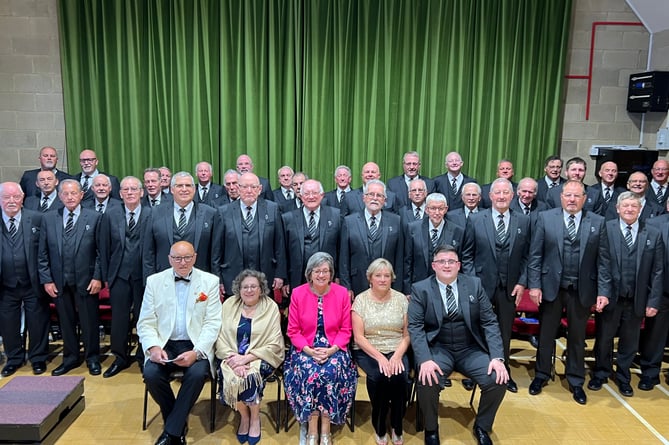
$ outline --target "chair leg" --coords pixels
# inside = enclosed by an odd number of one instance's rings
[[[275,426],[275,433],[278,434],[280,430],[281,422],[281,392],[282,382],[280,378],[277,378],[276,382],[277,384],[277,414]]]
[[[416,417],[415,421],[416,423],[416,431],[419,432],[423,431],[424,427],[422,414],[420,408],[419,400],[416,397],[415,401]]]
[[[210,433],[213,433],[215,430],[216,412],[217,402],[217,384],[215,378],[211,378],[210,381],[211,392],[210,393]]]
[[[469,402],[470,406],[474,413],[475,414],[476,414],[476,410],[474,406],[474,400],[477,388],[478,388],[478,386],[475,382],[474,385],[474,386],[471,392],[470,400]]]
[[[147,428],[147,420],[148,400],[148,388],[145,383],[144,399],[143,400],[143,411],[142,426],[142,430],[146,430]]]

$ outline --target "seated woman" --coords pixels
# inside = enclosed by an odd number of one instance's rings
[[[291,352],[284,367],[284,378],[286,395],[298,421],[302,423],[308,422],[307,445],[318,445],[320,422],[320,445],[331,445],[330,423],[343,424],[355,396],[357,374],[347,349],[351,336],[351,307],[347,289],[333,282],[334,274],[334,260],[328,253],[317,252],[308,259],[305,274],[307,282],[293,290],[290,301],[287,334],[292,344]]]
[[[261,433],[260,418],[260,406],[264,385],[264,378],[272,374],[277,367],[283,362],[285,347],[280,325],[280,316],[277,304],[268,296],[270,290],[264,273],[246,269],[242,271],[233,281],[232,290],[234,294],[222,304],[222,324],[216,344],[216,355],[221,361],[219,372],[220,397],[222,402],[239,411],[241,419],[237,434],[237,438],[240,443],[248,442],[253,445],[259,442]]]
[[[403,420],[406,408],[408,385],[408,359],[406,355],[410,342],[407,326],[408,301],[405,295],[392,289],[391,285],[395,277],[392,265],[388,260],[381,258],[372,261],[367,270],[367,278],[371,287],[357,296],[352,307],[352,322],[354,338],[353,356],[359,367],[363,369],[367,375],[366,384],[372,408],[371,419],[375,432],[375,437],[377,445],[384,445],[388,443],[386,420],[389,408],[392,431],[392,441],[394,445],[403,445]]]

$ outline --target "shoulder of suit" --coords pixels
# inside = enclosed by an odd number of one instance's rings
[[[197,278],[205,281],[216,282],[216,284],[219,280],[219,277],[215,275],[205,271],[197,268],[193,268],[192,273],[194,278],[197,277]]]

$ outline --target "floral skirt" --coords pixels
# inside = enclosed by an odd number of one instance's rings
[[[307,422],[311,412],[318,411],[328,415],[333,424],[343,424],[355,398],[357,382],[357,371],[348,352],[340,350],[333,354],[327,362],[321,365],[315,362],[313,358],[291,347],[291,352],[284,365],[284,379],[286,396],[295,414],[296,419],[301,423]]]

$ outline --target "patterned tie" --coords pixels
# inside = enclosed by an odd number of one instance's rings
[[[576,238],[575,216],[570,214],[568,224],[567,226],[568,236],[571,242],[574,242]]]
[[[151,207],[155,207],[157,204],[157,199],[151,199]]]
[[[251,206],[247,206],[246,208],[247,212],[244,222],[247,228],[250,228],[253,223],[252,207]]]
[[[504,217],[501,213],[498,216],[498,221],[496,229],[496,239],[499,244],[504,243],[504,242],[506,238],[506,231],[504,221]]]
[[[610,201],[611,197],[611,191],[609,187],[606,187],[605,189],[604,198],[607,203]]]
[[[656,198],[658,202],[659,203],[661,204],[662,203],[663,195],[663,186],[659,185],[657,189]]]
[[[73,230],[74,226],[74,214],[73,212],[69,212],[68,218],[65,227],[65,233],[68,234]]]
[[[184,208],[180,208],[179,210],[180,214],[178,223],[177,227],[177,231],[180,235],[184,234],[187,222],[186,217],[186,209]]]
[[[451,285],[446,285],[446,297],[447,305],[446,309],[447,311],[447,315],[449,319],[454,319],[457,315],[458,311],[457,309],[457,305],[454,293]]]
[[[453,194],[457,194],[457,190],[458,190],[457,186],[457,182],[456,178],[453,178],[451,185],[452,190]]]
[[[286,200],[290,201],[291,200],[293,199],[293,194],[291,190],[288,190],[286,193]]]
[[[436,248],[438,243],[438,229],[434,228],[436,229],[432,229],[431,243],[433,251],[437,249]]]
[[[371,215],[369,229],[370,238],[372,239],[376,239],[376,236],[378,231],[378,227],[376,223],[376,217]]]
[[[104,204],[100,203],[97,206],[97,212],[100,213],[104,213]]]
[[[316,228],[315,212],[311,211],[308,226],[308,230],[310,239],[315,239],[317,226]]]
[[[550,188],[553,188],[558,186],[558,183],[557,182],[553,182],[550,184]]]
[[[525,215],[530,215],[531,211],[530,207],[529,206],[525,206],[524,211]]]
[[[414,214],[416,220],[422,219],[421,218],[421,212],[419,207],[417,207],[415,212],[415,216]]]
[[[206,187],[202,187],[201,190],[201,195],[200,200],[203,201],[204,201],[207,195],[208,188]]]
[[[9,218],[9,227],[8,231],[12,242],[14,241],[17,234],[17,228],[15,223],[16,221],[14,217],[10,217],[12,218]]]
[[[48,197],[44,196],[40,206],[40,212],[46,212],[48,208]]]
[[[82,190],[84,193],[88,190],[90,185],[89,182],[90,177],[89,175],[85,175],[84,177],[85,179],[83,184],[82,185]]]
[[[337,200],[341,203],[343,201],[345,193],[343,190],[340,190],[339,193],[339,200]]]
[[[136,222],[134,218],[135,212],[131,211],[129,214],[128,227],[129,231],[132,231],[134,228],[136,224]]]
[[[632,232],[631,233],[632,228],[631,226],[627,225],[625,229],[624,238],[628,248],[631,249],[633,245],[633,241]]]

